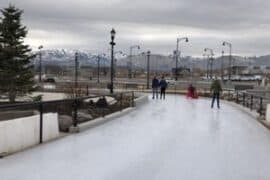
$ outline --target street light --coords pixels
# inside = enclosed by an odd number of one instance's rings
[[[210,63],[210,79],[214,78],[213,77],[213,55],[214,57],[213,49],[207,48],[205,48],[204,51],[205,52],[209,51],[210,53],[209,55],[208,53],[207,67],[209,67],[209,61]],[[208,71],[207,73],[207,79],[208,77]]]
[[[118,77],[117,76],[117,74],[115,73],[117,69],[117,60],[118,59],[114,58],[114,78]],[[115,58],[117,54],[124,56],[126,56],[126,54],[121,51],[116,51],[114,52],[114,56]]]
[[[221,44],[224,46],[228,46],[229,48],[229,75],[228,79],[231,80],[232,69],[231,65],[232,57],[232,44],[228,42],[225,42],[225,41]]]
[[[221,64],[221,79],[223,82],[224,78],[224,63],[223,65],[224,59],[224,51],[222,50]]]
[[[208,80],[208,74],[209,62],[208,64],[209,55],[208,55],[205,53],[203,53],[203,59],[206,60],[206,76]]]
[[[129,71],[129,77],[131,80],[132,76],[132,53],[133,49],[138,49],[139,51],[140,47],[139,45],[134,45],[130,47],[130,58]]]
[[[184,38],[177,38],[177,42],[175,55],[176,59],[176,63],[175,66],[176,64],[175,69],[175,80],[177,81],[178,76],[177,78],[178,72],[177,74],[178,70],[178,59],[180,55],[181,51],[179,51],[180,47],[179,48],[180,41],[184,41],[183,40],[186,42],[189,42],[189,39],[186,37],[182,37]]]
[[[97,83],[100,83],[100,62],[101,58],[106,56],[106,54],[102,53],[104,54],[99,54],[97,57],[98,69],[98,73],[97,71],[98,78],[97,76],[98,80],[97,78]]]
[[[114,41],[116,32],[113,28],[110,33],[111,35],[111,43],[110,41],[111,49],[111,78],[110,89],[110,93],[113,94],[113,88],[114,84],[113,86],[114,72],[114,47],[116,44]]]
[[[147,89],[150,89],[150,59],[151,51],[147,51]]]
[[[77,95],[78,81],[78,52],[76,52],[75,55],[75,87],[76,97]]]
[[[142,55],[145,55],[146,53],[147,57],[147,89],[150,89],[150,61],[151,51],[148,50],[147,52],[143,52]]]
[[[42,51],[43,47],[41,44],[38,48],[39,50],[39,82],[43,81],[42,80],[42,54],[41,49]]]

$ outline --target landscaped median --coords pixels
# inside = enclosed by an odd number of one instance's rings
[[[147,94],[139,93],[135,93],[135,98],[133,103],[132,101],[131,107],[128,107],[115,112],[104,116],[105,117],[100,117],[87,122],[81,123],[76,126],[77,127],[72,126],[69,128],[69,132],[75,133],[83,131],[97,126],[103,124],[107,122],[115,119],[119,117],[129,113],[134,110],[134,108],[138,107],[148,102],[148,96]]]

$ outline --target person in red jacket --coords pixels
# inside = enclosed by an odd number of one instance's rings
[[[193,98],[194,99],[198,98],[197,91],[196,93],[196,89],[191,83],[188,88],[187,97],[189,98]]]
[[[188,88],[187,97],[190,98],[194,98],[194,89],[195,89],[191,83]]]

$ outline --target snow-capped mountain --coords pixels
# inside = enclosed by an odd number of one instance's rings
[[[65,66],[75,66],[75,53],[78,52],[78,59],[80,66],[97,66],[98,60],[98,55],[87,51],[75,50],[56,49],[52,50],[46,50],[42,51],[42,60],[43,64],[51,64]],[[175,59],[172,57],[163,55],[151,54],[150,59],[150,70],[156,70],[169,71],[176,66]],[[270,66],[270,56],[252,57],[232,56],[232,65],[241,66]],[[207,58],[197,58],[189,56],[179,58],[178,68],[179,67],[207,69]],[[132,58],[132,67],[135,68],[145,69],[147,65],[147,57],[144,55],[133,55]],[[223,59],[219,57],[214,58],[213,65],[213,69],[217,69],[221,67],[222,61],[225,68],[229,66],[229,57],[224,55]],[[117,66],[128,67],[131,61],[129,57],[122,57],[117,56],[116,59],[117,60],[116,64]],[[111,56],[100,56],[100,66],[110,66]],[[35,63],[37,64],[40,56],[36,56]],[[38,54],[40,52],[34,52]]]
[[[56,64],[64,66],[74,66],[75,62],[75,54],[77,51],[78,55],[78,59],[80,66],[84,65],[89,66],[96,66],[98,62],[98,54],[93,54],[89,52],[86,51],[72,50],[71,51],[63,49],[59,50],[57,49],[53,49],[55,50],[47,50],[41,51],[42,57],[42,62],[45,64]],[[107,66],[108,66],[110,61],[109,60],[106,56],[100,56],[100,64]],[[35,60],[38,61],[39,57],[38,55]],[[41,52],[36,52],[34,53],[38,54]]]

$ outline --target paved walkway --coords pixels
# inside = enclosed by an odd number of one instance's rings
[[[270,132],[252,118],[227,104],[223,104],[220,110],[209,108],[209,99],[188,100],[180,96],[169,95],[166,100],[154,100],[127,115],[98,127],[79,134],[69,136],[64,138],[5,158],[0,160],[0,180],[6,180],[270,180]]]

